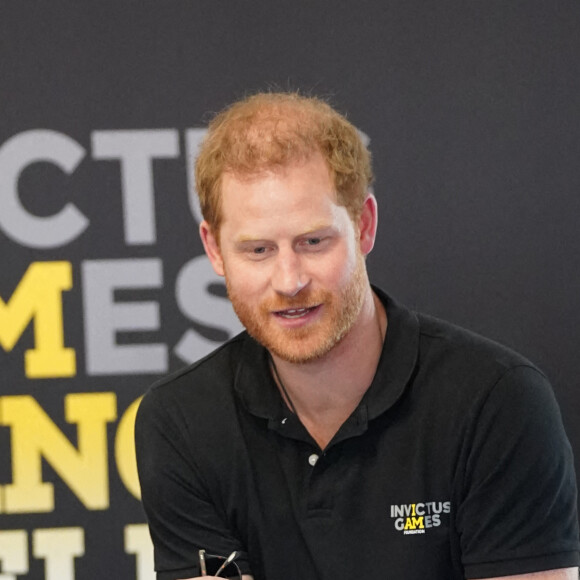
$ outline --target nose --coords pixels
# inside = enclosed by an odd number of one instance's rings
[[[271,282],[273,288],[276,292],[285,296],[296,296],[303,288],[307,286],[310,280],[307,274],[304,270],[301,258],[292,248],[287,251],[280,250],[275,262]]]

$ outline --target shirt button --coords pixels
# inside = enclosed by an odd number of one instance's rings
[[[311,454],[308,459],[308,461],[311,466],[315,466],[319,458],[320,457],[316,454]]]

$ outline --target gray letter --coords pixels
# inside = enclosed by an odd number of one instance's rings
[[[120,160],[122,184],[125,236],[126,243],[130,245],[140,245],[156,243],[156,231],[153,188],[152,159],[157,158],[173,158],[179,156],[179,137],[176,130],[138,130],[128,131],[117,130],[113,131],[97,131],[92,134],[93,155],[95,159],[110,160]]]
[[[14,136],[5,142],[0,149],[0,228],[13,240],[19,244],[33,248],[52,248],[66,245],[75,239],[85,230],[89,223],[88,219],[72,204],[68,204],[58,213],[49,217],[40,217],[30,214],[22,205],[18,196],[18,182],[23,169],[32,163],[41,162],[53,163],[68,174],[72,173],[85,155],[84,149],[75,141],[67,136],[57,132],[48,130],[30,130]]]
[[[116,345],[116,332],[121,331],[158,330],[160,326],[159,305],[153,302],[115,302],[113,292],[117,289],[162,288],[162,262],[157,258],[146,259],[106,260],[85,261],[82,263],[85,334],[86,368],[89,375],[125,374],[134,373],[142,374],[166,372],[168,367],[167,349],[164,344],[146,344]]]
[[[198,224],[203,221],[198,196],[196,192],[194,174],[194,169],[195,161],[199,153],[199,148],[203,139],[207,132],[207,128],[196,128],[192,129],[188,129],[185,134],[186,154],[186,172],[187,176],[189,205],[192,213]]]
[[[183,266],[176,280],[176,299],[181,312],[192,320],[200,323],[226,332],[229,338],[243,329],[233,310],[229,300],[210,294],[208,290],[211,284],[223,284],[223,279],[216,275],[204,254],[193,259]],[[220,344],[200,335],[192,330],[187,330],[174,348],[174,353],[186,363],[191,363],[206,355]]]

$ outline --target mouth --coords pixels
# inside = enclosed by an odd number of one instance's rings
[[[319,304],[317,306],[301,308],[293,308],[282,310],[276,311],[273,313],[277,316],[287,319],[296,319],[301,318],[306,316],[318,308],[319,308]]]

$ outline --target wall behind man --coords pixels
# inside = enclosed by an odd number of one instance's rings
[[[139,397],[153,380],[205,354],[240,329],[224,296],[224,288],[206,263],[197,234],[199,217],[191,192],[191,162],[210,115],[246,93],[267,88],[298,89],[327,98],[367,135],[373,152],[381,222],[377,246],[368,262],[373,280],[407,305],[446,318],[512,346],[537,363],[552,379],[576,455],[580,455],[580,413],[577,298],[580,290],[578,215],[580,211],[580,5],[572,0],[491,2],[384,0],[254,3],[179,0],[168,3],[16,3],[0,8],[0,408],[0,570],[6,577],[59,579],[152,578],[150,546],[141,509],[132,448],[132,422]]]

